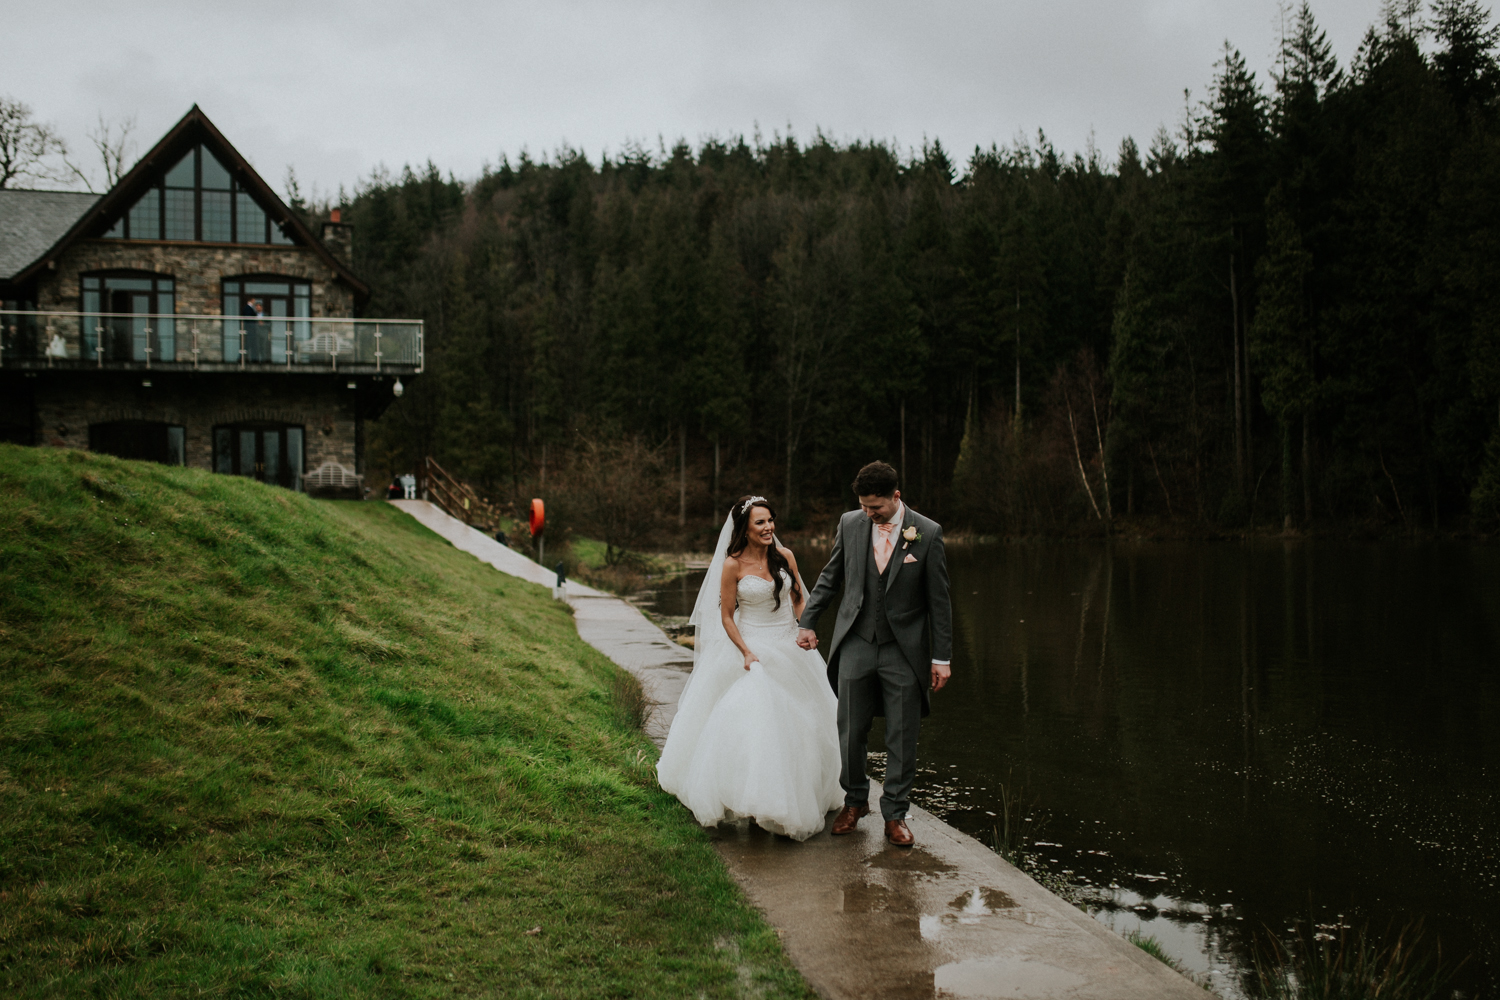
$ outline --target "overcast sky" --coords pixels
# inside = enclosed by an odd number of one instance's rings
[[[762,3],[572,2],[395,3],[264,0],[252,5],[154,0],[148,4],[54,2],[9,6],[0,92],[28,103],[81,153],[99,113],[112,122],[134,115],[142,154],[196,101],[278,191],[291,164],[307,190],[352,186],[377,167],[432,162],[464,179],[524,148],[537,158],[566,144],[595,160],[633,140],[644,144],[782,132],[806,139],[818,128],[840,140],[880,137],[910,150],[936,137],[961,161],[977,145],[1004,144],[1042,128],[1062,152],[1082,151],[1091,136],[1110,160],[1126,134],[1145,146],[1158,126],[1181,121],[1184,87],[1202,97],[1226,38],[1242,51],[1263,82],[1272,61],[1279,21],[1277,0],[959,0]],[[1314,11],[1344,66],[1379,10],[1378,0],[1316,0]]]

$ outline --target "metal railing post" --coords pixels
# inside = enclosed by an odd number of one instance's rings
[[[96,326],[96,359],[98,368],[102,368],[104,348],[105,327],[101,324]]]
[[[193,359],[193,366],[196,371],[199,367],[199,355],[200,351],[199,342],[199,333],[197,325],[195,323],[192,328],[193,345],[192,349]]]
[[[382,334],[378,323],[374,331],[375,349],[374,354],[377,370],[380,373],[382,356],[381,343],[381,338]]]
[[[145,336],[145,344],[144,348],[146,367],[149,370],[151,366],[151,358],[153,351],[151,344],[151,339],[153,332],[149,325],[143,328]]]
[[[54,359],[52,349],[53,325],[49,322],[45,327],[45,334],[47,341],[46,354],[48,368],[53,368]]]
[[[246,330],[242,322],[239,327],[239,366],[242,370],[245,368],[247,351],[245,344]]]
[[[286,345],[285,343],[286,365],[289,372],[291,368],[293,356],[293,334],[291,326],[289,324],[285,332]]]

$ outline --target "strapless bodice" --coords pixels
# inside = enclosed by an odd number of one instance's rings
[[[776,597],[772,581],[755,576],[746,576],[739,580],[737,589],[738,605],[736,620],[741,628],[790,630],[795,628],[790,576],[783,570],[779,609],[776,605]]]

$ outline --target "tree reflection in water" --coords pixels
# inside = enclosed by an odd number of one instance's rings
[[[923,724],[917,801],[989,843],[1001,784],[1013,780],[1035,795],[1052,818],[1035,858],[1075,886],[1099,918],[1122,932],[1141,930],[1225,995],[1237,995],[1251,961],[1251,935],[1263,927],[1287,934],[1298,922],[1339,920],[1380,929],[1420,917],[1449,960],[1473,952],[1460,986],[1493,994],[1500,983],[1493,900],[1500,897],[1500,743],[1493,721],[1500,706],[1500,549],[1457,543],[1023,543],[950,549],[956,621],[955,677]],[[821,569],[820,553],[798,551],[805,579]],[[658,596],[668,614],[679,590],[697,591],[694,578]]]

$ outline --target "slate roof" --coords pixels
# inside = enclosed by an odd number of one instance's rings
[[[12,189],[0,189],[0,282],[12,278],[33,263],[51,248],[99,199],[99,195],[90,193]]]

